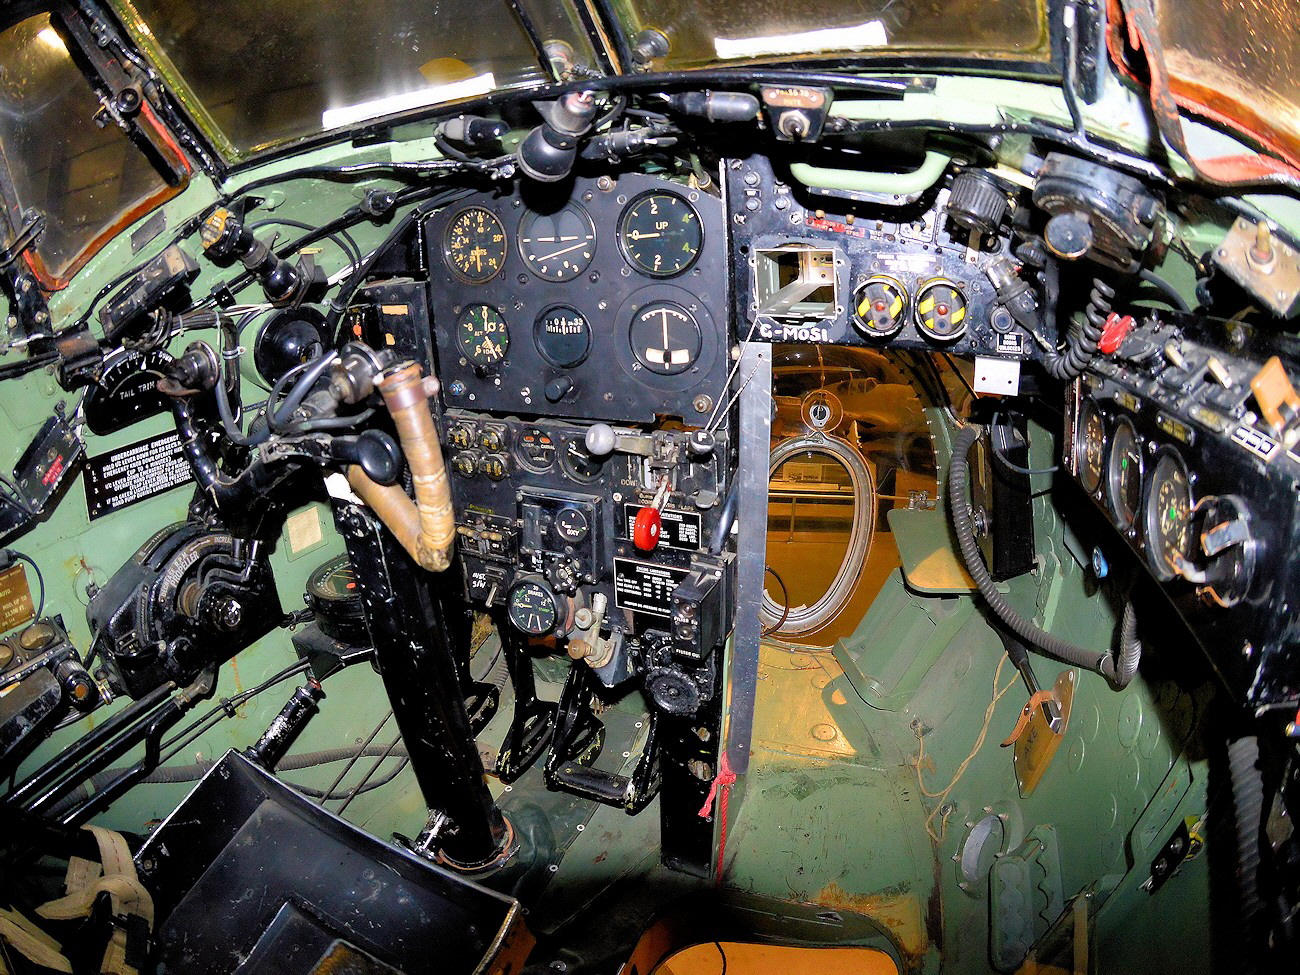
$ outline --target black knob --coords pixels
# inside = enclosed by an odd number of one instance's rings
[[[547,400],[552,403],[558,403],[575,387],[572,379],[566,376],[562,376],[548,382],[545,387],[544,394]]]

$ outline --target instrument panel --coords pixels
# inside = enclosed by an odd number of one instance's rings
[[[1213,325],[1177,315],[1179,322],[1149,320],[1132,332],[1113,360],[1100,359],[1072,386],[1067,400],[1066,463],[1079,485],[1158,582],[1233,691],[1258,708],[1294,699],[1300,687],[1300,664],[1293,649],[1300,636],[1296,597],[1300,576],[1291,554],[1300,542],[1300,453],[1290,448],[1253,412],[1250,383],[1271,351],[1261,341],[1230,354],[1216,341]]]
[[[741,336],[752,324],[754,337],[760,341],[942,350],[957,355],[1022,360],[1042,357],[1039,340],[1021,327],[1000,303],[987,271],[995,261],[1011,260],[1008,229],[981,234],[957,225],[948,215],[946,187],[905,198],[896,195],[804,189],[785,168],[762,156],[732,161],[727,170],[728,197],[738,226],[732,232],[733,262],[737,270],[734,303]]]
[[[727,370],[727,285],[725,225],[721,200],[704,191],[656,176],[633,173],[578,180],[563,189],[529,185],[510,195],[480,194],[428,219],[425,229],[430,255],[432,306],[444,405],[457,408],[628,422],[649,422],[662,413],[680,416],[688,423],[706,418],[722,394]]]

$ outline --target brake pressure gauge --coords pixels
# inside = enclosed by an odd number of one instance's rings
[[[517,582],[509,590],[506,601],[507,615],[512,625],[526,634],[540,636],[550,632],[555,628],[560,618],[560,607],[559,598],[547,582],[539,577],[528,577]]]
[[[868,279],[855,290],[853,322],[858,329],[869,337],[878,338],[887,338],[897,333],[906,322],[907,294],[902,284],[893,278],[883,275],[877,275]]]
[[[953,282],[943,278],[936,278],[926,283],[917,294],[916,315],[918,329],[927,337],[938,342],[952,342],[961,337],[966,329],[967,301],[961,289]]]

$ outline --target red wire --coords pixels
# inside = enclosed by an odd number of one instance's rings
[[[709,792],[699,812],[700,818],[708,818],[712,813],[715,801],[718,800],[719,822],[719,836],[717,857],[715,867],[715,881],[720,887],[722,880],[722,871],[725,853],[728,825],[728,804],[730,788],[738,778],[730,766],[727,752],[725,747],[722,751],[717,775],[711,784]],[[719,801],[718,794],[721,789],[721,797]]]

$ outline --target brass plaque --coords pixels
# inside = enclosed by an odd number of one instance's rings
[[[18,563],[0,573],[0,632],[6,631],[30,620],[36,616],[24,565]]]
[[[1063,671],[1057,678],[1052,691],[1053,697],[1060,710],[1059,728],[1054,732],[1049,726],[1042,707],[1036,707],[1027,727],[1014,743],[1014,768],[1021,798],[1026,798],[1034,791],[1049,766],[1067,730],[1075,684],[1075,675],[1073,671]]]

